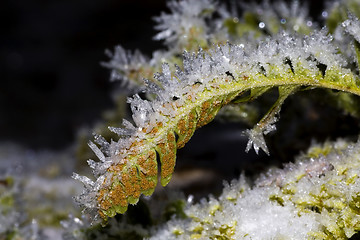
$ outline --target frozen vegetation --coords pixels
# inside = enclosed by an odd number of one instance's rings
[[[111,70],[111,80],[121,82],[122,93],[127,92],[132,116],[131,120],[122,120],[122,126],[109,126],[105,121],[88,145],[98,159],[87,161],[95,177],[89,177],[74,173],[73,178],[83,183],[83,191],[74,198],[84,209],[81,216],[76,210],[66,219],[60,217],[64,239],[242,239],[349,239],[360,234],[360,143],[352,141],[354,134],[348,138],[322,144],[315,144],[281,168],[271,168],[253,181],[242,174],[239,179],[225,184],[223,192],[220,196],[212,196],[195,203],[191,195],[186,198],[180,193],[155,189],[159,181],[163,187],[170,182],[174,171],[177,150],[185,146],[196,130],[212,121],[216,116],[237,118],[253,127],[242,132],[249,139],[245,151],[265,152],[269,156],[272,152],[267,143],[267,135],[274,132],[281,123],[280,110],[286,99],[301,92],[304,97],[312,89],[325,89],[322,97],[339,110],[339,114],[346,114],[358,120],[360,116],[359,104],[360,88],[359,70],[360,52],[360,0],[328,1],[320,22],[310,19],[308,7],[301,2],[269,1],[249,4],[233,1],[229,4],[213,0],[169,0],[168,5],[170,11],[155,18],[158,33],[153,39],[163,41],[166,49],[155,51],[151,57],[144,56],[140,51],[131,52],[118,45],[113,52],[106,50],[110,60],[101,64]],[[0,190],[4,192],[0,200],[0,233],[10,239],[47,238],[41,234],[36,216],[27,215],[22,218],[15,200],[18,195],[27,196],[13,182],[21,182],[21,178],[14,178],[12,172],[4,172],[4,183],[0,182]],[[66,180],[56,179],[45,184],[37,184],[44,179],[30,177],[24,188],[33,192],[32,185],[45,186],[56,191],[58,204],[70,190],[76,195],[78,188],[71,189]],[[270,92],[276,95],[272,106],[268,104],[266,96]],[[118,137],[106,139],[104,126]],[[114,112],[107,121],[112,122],[124,113]],[[25,198],[25,202],[37,201]],[[251,104],[255,99],[259,104]],[[295,110],[293,105],[288,111]]]
[[[281,2],[272,11],[268,1],[258,6],[244,6],[245,9],[255,9],[252,18],[258,17],[260,22],[253,30],[247,20],[237,16],[228,19],[231,14],[226,7],[216,1],[169,1],[170,14],[163,14],[155,19],[161,32],[154,39],[164,39],[169,51],[155,52],[154,57],[145,68],[161,69],[153,78],[145,79],[139,89],[148,95],[148,99],[142,99],[138,93],[127,99],[132,111],[132,123],[124,119],[122,128],[108,128],[121,138],[117,141],[107,142],[102,136],[96,136],[95,141],[100,147],[90,141],[89,145],[100,161],[88,160],[96,178],[95,182],[87,177],[74,174],[74,178],[84,182],[85,191],[76,199],[88,209],[96,211],[104,219],[126,211],[129,204],[136,204],[141,194],[152,195],[157,183],[157,157],[161,163],[160,173],[162,186],[168,185],[175,165],[176,151],[187,143],[196,129],[210,122],[221,108],[230,103],[251,101],[273,88],[278,90],[278,99],[253,129],[244,131],[249,138],[246,152],[253,148],[257,154],[260,149],[269,154],[264,135],[276,130],[275,123],[278,119],[281,106],[288,96],[298,91],[308,88],[326,88],[359,95],[357,68],[351,65],[357,60],[359,20],[350,12],[348,20],[339,23],[339,28],[348,33],[347,39],[353,39],[354,44],[349,56],[341,54],[338,49],[347,47],[340,44],[350,45],[351,41],[335,41],[326,28],[316,29],[311,20],[303,20],[307,17],[306,7],[299,7],[299,2],[294,2],[288,5]],[[118,78],[133,89],[138,80],[133,72],[141,72],[144,59],[138,51],[132,56],[126,53],[121,47],[117,47],[112,60],[104,65],[113,68],[112,77],[116,73]],[[194,53],[190,53],[195,38],[201,49]],[[174,67],[157,60],[160,54],[165,61],[174,63]],[[279,25],[284,24],[283,29],[274,27],[274,20]],[[178,54],[183,51],[182,59],[178,60]],[[221,39],[225,36],[229,39],[226,43]],[[247,28],[247,32],[237,32]],[[270,35],[264,34],[265,28]]]
[[[289,163],[282,169],[271,169],[256,180],[254,186],[250,186],[244,176],[225,185],[223,193],[217,198],[211,197],[207,200],[203,199],[199,204],[189,204],[185,209],[185,213],[189,218],[185,220],[173,219],[159,229],[151,239],[259,239],[349,239],[359,228],[360,219],[359,212],[359,199],[360,143],[350,143],[340,140],[334,143],[327,143],[322,146],[316,145],[310,148],[307,153],[297,157],[295,163]]]

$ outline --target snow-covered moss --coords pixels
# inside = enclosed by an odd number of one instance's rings
[[[310,148],[308,152],[298,157],[295,162],[285,165],[283,169],[272,169],[258,178],[253,185],[248,183],[244,176],[225,185],[224,191],[220,197],[216,198],[203,199],[200,203],[186,206],[185,212],[188,218],[184,220],[176,219],[170,221],[159,229],[150,239],[158,240],[183,239],[257,239],[261,240],[270,239],[348,239],[360,230],[360,142],[354,143],[339,140],[334,143],[327,143],[322,146],[317,145]]]
[[[69,212],[79,217],[80,213],[80,209],[75,206],[71,196],[81,191],[81,185],[68,177],[70,173],[74,168],[72,153],[68,149],[67,151],[57,152],[45,150],[41,151],[36,151],[29,149],[10,143],[0,143],[0,239],[13,240],[35,240],[60,239],[62,232],[60,221],[68,218]]]

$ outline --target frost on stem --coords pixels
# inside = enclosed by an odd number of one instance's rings
[[[271,132],[276,130],[275,123],[278,121],[280,109],[281,111],[281,106],[287,97],[293,93],[298,89],[298,86],[282,86],[278,88],[279,92],[279,96],[277,100],[273,106],[272,106],[268,112],[253,129],[249,130],[249,129],[244,132],[245,135],[249,137],[249,140],[245,151],[248,152],[251,148],[253,146],[256,153],[258,154],[259,149],[262,149],[267,155],[271,155],[270,154],[265,141],[264,136]]]

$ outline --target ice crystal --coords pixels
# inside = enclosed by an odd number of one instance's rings
[[[211,13],[215,11],[216,7],[215,1],[211,0],[200,0],[198,1],[184,0],[182,1],[170,1],[167,3],[168,7],[171,11],[171,14],[162,13],[161,16],[154,18],[158,25],[154,28],[160,31],[154,38],[156,40],[165,40],[165,42],[170,48],[174,48],[181,51],[186,44],[192,39],[197,42],[206,41],[208,32],[209,30],[205,20]]]
[[[138,50],[135,50],[133,54],[129,51],[126,51],[123,47],[119,45],[120,46],[116,46],[113,54],[110,50],[106,50],[106,55],[112,59],[108,62],[101,62],[102,66],[112,69],[111,74],[110,80],[113,81],[117,80],[121,81],[121,86],[131,89],[137,88],[141,86],[141,82],[135,82],[132,76],[135,74],[148,63],[148,59]]]
[[[276,122],[276,118],[272,123],[265,125],[265,127],[259,127],[258,125],[252,129],[245,130],[244,134],[249,138],[245,151],[248,152],[253,147],[256,153],[258,154],[260,148],[261,149],[268,155],[270,155],[270,154],[265,141],[264,136],[265,135],[271,132],[276,130],[276,126],[273,124]]]
[[[350,18],[342,23],[342,26],[345,27],[346,31],[350,34],[360,43],[360,22],[358,18],[352,14],[350,14],[349,17]]]

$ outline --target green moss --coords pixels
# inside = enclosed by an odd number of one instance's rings
[[[280,197],[276,195],[271,195],[269,198],[270,201],[275,202],[281,206],[284,206],[284,202],[283,198]]]
[[[14,205],[14,196],[10,195],[3,195],[5,196],[1,196],[0,199],[0,205],[4,206],[5,207],[13,207]]]

